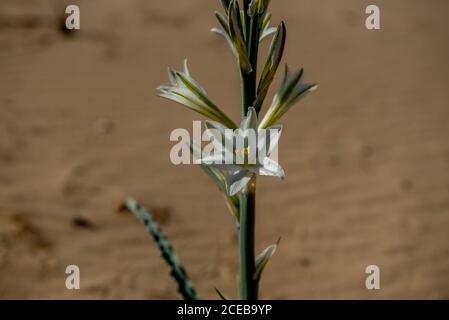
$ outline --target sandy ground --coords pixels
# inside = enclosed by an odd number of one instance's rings
[[[61,31],[64,1],[0,1],[0,298],[43,298],[170,299],[178,297],[167,270],[145,229],[130,215],[116,213],[117,203],[130,194],[152,208],[172,241],[202,298],[216,298],[215,285],[231,297],[237,297],[237,245],[233,222],[218,191],[201,171],[193,166],[174,166],[169,162],[170,132],[176,128],[188,128],[201,117],[155,96],[157,85],[167,82],[166,66],[180,67],[183,58],[188,57],[193,75],[206,87],[211,97],[237,121],[239,114],[239,79],[232,55],[222,40],[207,30],[215,25],[213,11],[220,8],[218,1],[142,0],[113,0],[75,1],[81,6],[81,29],[74,36]],[[259,251],[282,235],[281,246],[265,271],[261,291],[262,298],[284,299],[421,298],[449,299],[449,89],[449,43],[448,2],[444,0],[420,1],[375,1],[381,8],[381,31],[367,31],[364,25],[366,1],[302,0],[272,0],[274,22],[285,19],[289,34],[285,60],[293,67],[305,67],[307,80],[319,82],[320,88],[284,117],[285,129],[280,147],[280,161],[288,175],[284,183],[267,177],[258,180],[257,247]],[[81,267],[81,290],[71,292],[65,288],[65,267],[71,263]],[[381,269],[381,291],[365,290],[365,266],[376,263]]]

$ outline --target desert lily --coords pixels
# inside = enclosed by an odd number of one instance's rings
[[[314,84],[305,83],[303,79],[303,69],[293,72],[286,66],[283,80],[260,124],[258,122],[258,117],[282,59],[286,42],[286,28],[283,21],[275,28],[270,26],[272,15],[267,11],[271,0],[241,0],[242,9],[238,0],[220,0],[225,13],[215,12],[219,25],[211,30],[225,38],[236,58],[241,80],[241,114],[243,119],[239,128],[209,97],[204,89],[191,75],[185,61],[183,71],[169,70],[170,85],[159,87],[159,95],[179,103],[207,118],[206,127],[211,131],[214,146],[219,146],[213,153],[206,153],[205,157],[200,157],[205,153],[200,145],[190,144],[190,150],[195,158],[200,158],[199,165],[218,187],[225,197],[228,206],[235,218],[238,232],[240,260],[240,298],[244,300],[258,300],[259,286],[262,272],[271,256],[275,253],[279,241],[269,246],[256,257],[255,252],[256,186],[256,175],[284,177],[284,170],[272,157],[282,131],[282,126],[277,123],[286,112],[299,100],[318,87]],[[186,299],[198,299],[186,272],[168,241],[149,212],[133,200],[125,201],[125,207],[132,212],[145,224],[161,250],[163,257],[171,268],[171,274],[178,284],[178,291]],[[259,45],[262,40],[274,34],[261,75],[257,77]],[[217,290],[221,299],[227,297]],[[250,143],[252,134],[256,142]]]
[[[261,123],[259,128],[266,128],[277,122],[292,106],[308,94],[316,89],[317,85],[304,82],[304,70],[302,69],[292,72],[287,65],[285,68],[283,80],[279,88],[274,97],[271,105]]]
[[[206,126],[216,142],[218,142],[215,152],[199,160],[200,163],[226,172],[226,189],[229,196],[233,196],[243,191],[252,178],[257,174],[267,176],[275,176],[282,179],[284,178],[284,171],[280,165],[274,160],[269,157],[278,144],[282,129],[282,125],[278,125],[271,127],[266,130],[259,130],[256,110],[251,107],[246,117],[244,117],[239,128],[232,133],[232,130],[215,121],[206,121]]]
[[[158,90],[160,96],[179,103],[200,114],[210,119],[213,119],[222,123],[232,128],[236,127],[233,121],[217,106],[212,102],[204,88],[196,81],[191,77],[187,62],[185,59],[183,71],[175,71],[169,68],[168,71],[170,85],[159,86]]]

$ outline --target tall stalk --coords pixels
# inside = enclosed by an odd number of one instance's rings
[[[254,278],[255,272],[255,216],[256,194],[256,180],[255,176],[248,185],[246,191],[241,193],[240,198],[240,267],[240,295],[242,300],[257,300],[258,292],[258,281]]]
[[[269,107],[260,123],[258,117],[282,59],[286,38],[286,28],[283,21],[275,28],[270,26],[271,14],[267,11],[271,0],[243,0],[243,11],[240,6],[241,0],[220,0],[225,12],[215,12],[219,25],[210,30],[223,37],[229,45],[237,60],[241,77],[241,105],[242,121],[238,127],[218,105],[213,102],[204,88],[192,77],[186,59],[182,71],[169,69],[169,84],[158,87],[160,96],[178,103],[206,117],[205,126],[213,136],[214,143],[219,142],[219,150],[227,151],[218,156],[222,152],[204,154],[201,144],[191,142],[189,147],[195,161],[212,180],[224,194],[226,202],[238,226],[240,262],[240,299],[245,300],[257,300],[261,275],[266,265],[277,249],[278,242],[269,246],[255,257],[256,175],[277,177],[282,179],[286,176],[283,169],[277,160],[269,158],[277,146],[283,125],[277,122],[295,103],[317,88],[315,84],[304,83],[304,69],[293,71],[286,65],[282,81]],[[196,298],[187,276],[170,246],[161,235],[160,231],[146,213],[139,211],[135,213],[146,225],[149,220],[150,230],[162,251],[164,257],[172,269],[172,275],[179,284],[185,299]],[[259,42],[273,35],[267,58],[259,78],[257,74]],[[250,145],[249,135],[252,131],[256,137],[256,145]],[[256,161],[248,161],[251,155],[251,150],[257,150]],[[234,143],[244,140],[243,146]],[[228,163],[229,158],[234,158],[234,163]],[[130,211],[137,210],[135,206],[131,205]],[[226,133],[230,128],[232,133],[230,137]],[[217,290],[221,298],[227,297]],[[271,133],[265,137],[265,130]]]
[[[258,296],[258,281],[254,278],[255,270],[255,228],[256,190],[256,177],[254,176],[248,184],[245,191],[240,194],[240,227],[239,231],[240,253],[240,297],[244,300],[257,300]],[[250,63],[252,67],[251,72],[247,73],[242,72],[242,117],[246,117],[249,109],[254,103],[256,99],[257,77],[257,67],[259,36],[260,33],[258,19],[255,17],[251,18],[248,13],[250,0],[244,0],[244,10],[246,26],[246,44]]]

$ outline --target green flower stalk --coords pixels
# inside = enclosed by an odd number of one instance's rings
[[[286,43],[286,27],[283,21],[275,28],[270,26],[272,16],[268,11],[270,0],[243,0],[240,5],[238,0],[220,0],[225,12],[215,12],[219,26],[210,30],[225,39],[235,56],[241,79],[241,124],[239,128],[210,98],[202,86],[192,77],[185,61],[183,71],[169,70],[170,85],[158,87],[160,96],[181,104],[207,118],[205,124],[213,139],[214,151],[208,154],[203,154],[201,145],[190,143],[190,150],[200,167],[212,180],[223,194],[227,205],[235,219],[239,238],[240,266],[240,300],[258,300],[261,275],[267,263],[276,251],[279,241],[265,249],[256,257],[255,252],[256,186],[257,175],[275,176],[283,179],[285,175],[281,166],[270,157],[279,140],[283,128],[278,122],[294,104],[318,87],[314,84],[305,83],[303,69],[293,72],[286,66],[283,79],[266,113],[259,125],[258,116],[262,109],[270,87],[274,79],[282,59]],[[138,204],[128,201],[128,207],[146,224],[162,251],[164,257],[169,264],[185,298],[190,299],[197,298],[186,272],[179,262],[165,238],[160,239],[162,233],[146,211],[139,210]],[[257,68],[260,42],[274,34],[263,69],[258,80]],[[222,299],[227,299],[226,295],[215,289]]]

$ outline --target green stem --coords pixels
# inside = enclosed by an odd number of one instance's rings
[[[239,231],[240,253],[240,295],[242,300],[257,300],[258,296],[258,282],[254,279],[255,267],[255,226],[256,186],[256,179],[254,176],[249,183],[245,191],[240,194],[240,226]],[[257,91],[257,65],[259,38],[260,33],[259,26],[258,17],[250,18],[248,15],[248,8],[251,1],[245,0],[244,5],[246,25],[246,41],[250,62],[253,70],[248,74],[242,73],[241,77],[242,81],[242,117],[246,116],[250,107],[255,103]]]
[[[246,192],[242,192],[240,196],[240,278],[241,276],[240,285],[240,291],[241,299],[246,300],[257,300],[258,286],[258,282],[254,279],[255,269],[255,213],[256,195],[255,191],[256,181],[254,177],[248,185]]]

